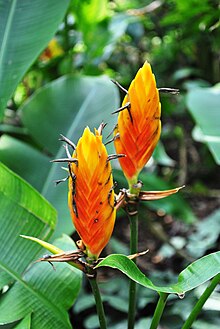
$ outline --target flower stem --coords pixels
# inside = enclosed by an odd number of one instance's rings
[[[95,300],[96,304],[96,308],[99,319],[100,329],[105,329],[107,328],[106,324],[106,320],[103,305],[99,289],[96,278],[95,277],[93,278],[89,278],[89,280],[92,290]]]
[[[213,278],[213,279],[210,284],[203,293],[194,307],[188,318],[184,324],[182,328],[183,329],[187,329],[191,328],[192,323],[194,322],[201,310],[203,306],[214,290],[218,283],[220,283],[220,273]]]
[[[166,299],[167,301],[168,294],[166,293],[161,292],[160,295],[160,297],[158,301],[157,306],[155,310],[151,324],[150,329],[156,329],[158,327],[161,317],[163,313],[164,308],[166,304]]]
[[[133,329],[134,327],[135,322],[136,300],[136,284],[137,283],[132,280],[130,281],[129,290],[129,301],[128,320],[128,329]],[[137,253],[138,235],[138,214],[137,212],[134,216],[129,215],[130,223],[130,254],[134,254]],[[133,259],[134,263],[135,262],[137,260]]]

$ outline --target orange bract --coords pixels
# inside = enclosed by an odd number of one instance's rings
[[[127,156],[119,159],[123,171],[128,180],[133,183],[137,180],[138,175],[151,156],[160,136],[161,128],[160,114],[161,112],[161,105],[159,99],[159,93],[157,89],[154,75],[152,73],[151,68],[149,63],[145,62],[142,68],[137,73],[128,90],[128,93],[125,97],[122,106],[123,106],[130,102],[130,108],[124,110],[119,113],[117,126],[114,132],[115,140],[114,142],[117,154],[121,153]]]
[[[113,179],[111,169],[111,165],[108,159],[108,155],[105,147],[102,141],[102,137],[96,129],[95,132],[95,136],[87,127],[79,140],[72,157],[77,159],[77,163],[71,163],[70,167],[72,175],[69,180],[69,189],[68,202],[73,222],[77,231],[86,247],[87,253],[90,256],[97,258],[109,240],[113,230],[116,213],[114,206],[114,192],[112,188],[113,184]]]

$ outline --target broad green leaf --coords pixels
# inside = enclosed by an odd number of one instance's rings
[[[201,221],[199,221],[195,224],[194,229],[194,233],[192,233],[189,237],[188,242],[186,245],[186,247],[190,255],[197,258],[203,256],[207,250],[210,250],[215,247],[215,246],[220,234],[220,209],[218,209],[206,217]]]
[[[9,289],[7,292],[0,297],[0,302],[1,306],[0,311],[0,323],[11,323],[24,318],[31,313],[31,328],[33,329],[72,328],[68,316],[67,310],[71,307],[79,292],[81,280],[81,272],[67,264],[61,263],[55,265],[56,271],[47,263],[32,263],[25,272],[21,275],[16,272],[9,269],[8,270],[13,277],[15,282]],[[68,250],[76,248],[73,242],[68,236],[63,236],[63,237],[54,241],[53,243],[63,249],[67,248]],[[29,241],[28,241],[29,247],[33,244]],[[33,246],[37,246],[34,242]],[[25,241],[22,237],[21,240]]]
[[[55,157],[58,152],[64,154],[61,150],[63,150],[62,143],[58,142],[58,139],[62,133],[76,143],[78,139],[82,134],[84,129],[87,125],[92,129],[99,126],[102,121],[108,124],[106,131],[110,133],[117,118],[111,115],[112,111],[117,108],[119,100],[117,87],[106,77],[64,76],[39,89],[32,97],[30,97],[20,110],[21,118],[24,124],[28,129],[31,136],[41,147],[45,149]]]
[[[156,210],[160,209],[166,213],[171,214],[177,218],[182,220],[188,223],[194,222],[196,218],[192,211],[190,207],[184,199],[182,195],[182,189],[179,192],[163,199],[153,201],[141,202],[141,208],[145,207],[149,207],[151,209]],[[172,188],[169,183],[166,182],[159,177],[154,174],[150,173],[146,171],[140,174],[139,178],[143,183],[142,190],[151,191],[155,191],[166,190]],[[113,172],[114,178],[117,182],[119,188],[127,188],[127,183],[121,170],[116,170],[116,168]]]
[[[42,186],[42,184],[46,179],[51,166],[50,162],[50,158],[26,143],[7,135],[2,135],[0,138],[0,160],[12,170],[21,176],[37,189],[40,190]]]
[[[194,134],[195,139],[206,143],[208,146],[217,164],[220,164],[220,140],[219,117],[220,89],[220,88],[215,87],[210,88],[200,88],[194,89],[188,93],[187,98],[187,104],[188,108],[196,123],[197,130]]]
[[[78,293],[80,284],[80,272],[63,264],[57,266],[57,271],[53,271],[51,267],[46,264],[30,264],[38,258],[39,253],[42,248],[34,243],[21,238],[20,234],[32,235],[40,238],[44,240],[48,240],[53,232],[56,224],[56,211],[41,195],[28,184],[0,163],[0,210],[0,240],[1,244],[0,261],[0,287],[8,286],[8,290],[1,292],[0,299],[0,324],[11,323],[23,319],[31,313],[31,328],[71,328],[66,310],[71,306]],[[74,242],[68,237],[65,237],[53,243],[60,247],[64,247],[68,250],[74,248]]]
[[[131,279],[143,286],[150,289],[154,290],[158,292],[162,292],[181,295],[188,291],[193,289],[220,273],[220,252],[216,252],[203,257],[196,261],[191,264],[179,274],[177,283],[167,286],[158,286],[154,285],[152,281],[145,276],[132,261],[127,257],[123,255],[111,255],[107,257],[99,263],[96,267],[97,268],[104,266],[110,267],[119,270]]]
[[[28,265],[36,256],[40,249],[40,247],[35,247],[27,244],[27,241],[23,241],[18,234],[23,234],[36,236],[44,240],[48,240],[55,228],[56,220],[56,211],[41,195],[28,184],[19,177],[13,173],[6,167],[0,163],[0,207],[1,211],[0,214],[0,240],[1,244],[0,261],[0,273],[4,273],[0,277],[0,287],[13,280],[15,271],[19,276],[25,270]]]
[[[21,110],[21,116],[24,123],[33,138],[42,148],[47,149],[49,153],[53,154],[53,158],[60,158],[64,156],[64,152],[63,143],[57,141],[61,133],[76,143],[83,132],[84,128],[88,125],[91,130],[103,121],[108,123],[105,135],[111,131],[115,123],[116,117],[111,116],[111,112],[118,107],[119,99],[117,88],[106,77],[75,77],[67,76],[59,79],[47,85],[40,90],[28,100]],[[67,176],[67,173],[60,169],[61,164],[50,164],[46,179],[43,176],[44,168],[41,173],[39,161],[33,166],[37,170],[33,173],[38,179],[38,184],[39,191],[57,208],[59,219],[56,233],[58,237],[61,232],[70,233],[73,229],[73,225],[70,219],[69,210],[67,204],[67,183],[60,184],[56,187],[53,181]]]
[[[22,319],[18,325],[16,325],[15,329],[31,329],[31,313],[29,314],[23,319]]]
[[[65,0],[61,1],[57,0],[37,0],[33,1],[27,0],[0,0],[0,86],[0,119],[2,118],[4,109],[8,100],[13,93],[17,85],[29,67],[46,46],[56,31],[69,5],[69,0]]]

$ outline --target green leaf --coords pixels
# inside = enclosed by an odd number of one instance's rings
[[[41,190],[43,183],[46,179],[51,166],[50,162],[50,158],[26,143],[7,135],[2,135],[0,139],[0,160],[12,170],[21,176],[37,189]]]
[[[67,311],[71,306],[75,300],[79,292],[81,280],[81,272],[67,264],[61,263],[56,264],[56,271],[54,271],[50,265],[43,263],[31,264],[22,276],[10,269],[8,270],[16,282],[12,285],[6,293],[1,296],[0,323],[10,323],[23,318],[31,312],[31,328],[33,329],[72,328],[70,324]],[[70,250],[75,248],[73,241],[67,236],[63,236],[63,237],[54,241],[54,243],[64,250],[63,245],[67,247]],[[29,246],[31,246],[31,242],[29,241]]]
[[[167,166],[174,167],[175,163],[175,161],[171,158],[170,158],[166,152],[163,143],[159,141],[154,151],[153,156],[154,160],[161,165]]]
[[[15,328],[16,329],[31,329],[31,313],[29,314],[21,321],[20,322]]]
[[[97,268],[104,266],[106,266],[120,270],[123,273],[131,279],[143,286],[150,289],[160,292],[182,295],[182,294],[195,288],[220,273],[220,252],[216,252],[203,257],[196,261],[191,264],[179,274],[177,283],[167,286],[158,286],[154,285],[152,281],[145,276],[131,260],[127,257],[123,255],[111,255],[107,257],[99,263],[96,267]]]
[[[193,232],[189,237],[186,247],[190,255],[197,258],[203,256],[207,250],[210,250],[215,247],[215,246],[220,234],[220,209],[217,209],[212,213],[201,221],[199,221],[195,224]]]
[[[89,125],[91,129],[98,126],[103,121],[108,123],[105,134],[110,132],[115,124],[116,118],[111,115],[111,112],[118,107],[119,99],[117,88],[105,77],[79,77],[65,76],[49,84],[41,89],[27,101],[21,110],[22,119],[34,140],[43,148],[48,150],[52,154],[54,158],[62,158],[65,152],[62,143],[57,140],[61,133],[76,143],[82,134],[85,126]],[[53,181],[68,175],[60,169],[61,164],[50,164],[46,179],[43,175],[45,168],[41,169],[41,165],[38,161],[32,168],[36,168],[36,176],[38,180],[38,187],[42,194],[55,206],[58,211],[59,219],[56,234],[58,237],[62,232],[69,233],[73,232],[73,226],[71,221],[67,204],[67,183],[59,184],[56,188]]]
[[[217,164],[220,164],[220,141],[219,118],[220,89],[216,87],[210,88],[200,88],[194,89],[188,93],[187,98],[187,104],[188,108],[196,123],[197,130],[194,132],[193,136],[196,140],[201,141],[206,143],[210,150]]]
[[[108,4],[107,0],[94,0],[86,1],[82,2],[81,0],[76,0],[72,5],[73,8],[76,14],[76,18],[79,25],[82,30],[86,30],[86,27],[96,25],[108,16]]]
[[[55,227],[56,219],[56,212],[46,200],[35,190],[28,184],[8,169],[4,165],[0,164],[0,179],[1,183],[0,188],[0,206],[1,210],[0,217],[0,239],[1,243],[0,264],[0,287],[2,288],[7,285],[8,289],[0,295],[0,324],[5,324],[23,320],[16,326],[19,328],[28,328],[28,321],[31,312],[31,324],[29,327],[38,329],[61,328],[71,328],[68,317],[67,311],[70,307],[75,299],[79,291],[81,278],[81,273],[68,265],[64,264],[56,265],[56,272],[48,264],[32,263],[37,257],[42,248],[34,243],[21,238],[19,234],[33,235],[47,241],[53,232]],[[74,249],[75,245],[69,237],[65,236],[54,242],[57,246],[67,250]]]
[[[17,85],[29,67],[46,46],[56,31],[69,5],[69,0],[57,1],[49,0],[50,1],[38,0],[33,1],[25,0],[0,0],[0,86],[0,119],[2,118],[4,109],[8,100],[13,93]]]
[[[41,195],[28,184],[2,164],[0,164],[0,210],[1,208],[0,217],[0,239],[1,243],[0,264],[0,272],[4,274],[0,276],[0,287],[1,287],[11,281],[10,270],[11,269],[20,275],[25,270],[27,266],[36,256],[40,249],[39,247],[30,246],[20,238],[19,234],[33,235],[45,240],[49,239],[55,228],[56,220],[56,211]]]

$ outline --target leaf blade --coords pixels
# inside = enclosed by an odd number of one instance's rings
[[[111,255],[107,257],[99,263],[96,267],[97,268],[104,266],[108,266],[119,270],[131,279],[143,286],[158,292],[170,293],[175,294],[182,294],[193,289],[198,286],[220,273],[220,252],[216,252],[203,257],[189,265],[186,269],[181,272],[178,278],[178,282],[174,284],[167,286],[157,286],[153,284],[150,279],[145,276],[138,268],[127,256],[121,255]]]
[[[0,94],[0,119],[2,118],[4,109],[8,100],[11,96],[20,80],[29,67],[40,53],[44,49],[55,32],[64,15],[69,4],[69,0],[59,1],[51,1],[37,0],[33,2],[26,0],[22,0],[8,1],[0,0],[0,23],[0,46],[1,50],[0,55],[0,83],[1,87]]]

